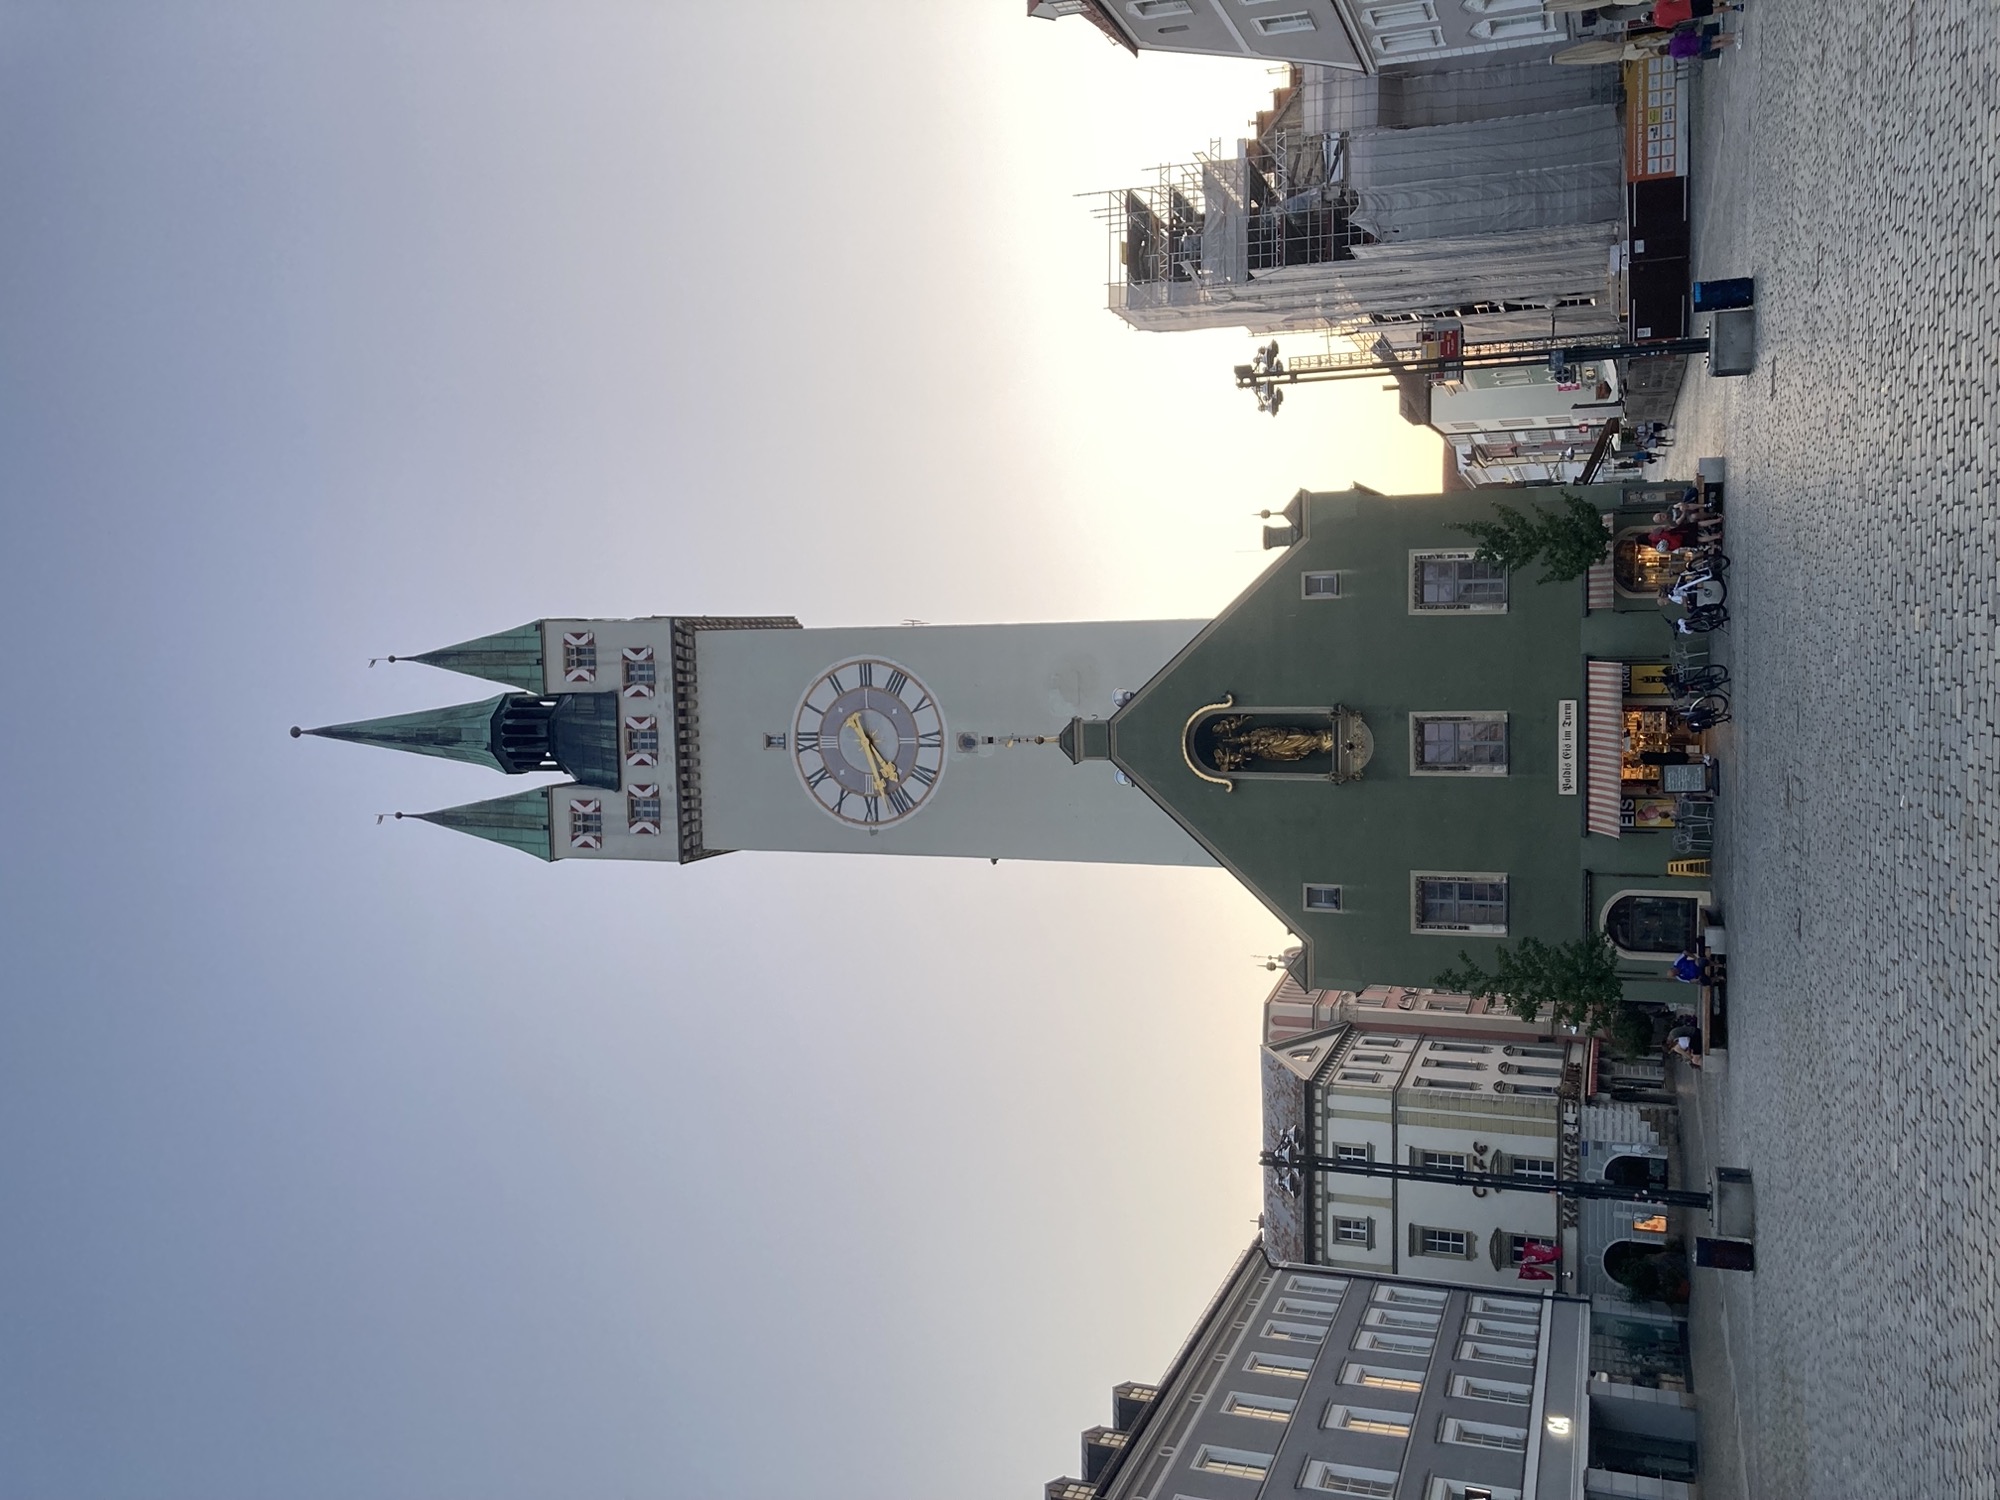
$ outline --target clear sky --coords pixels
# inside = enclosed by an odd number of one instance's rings
[[[0,1495],[23,1500],[669,1496],[1025,1500],[1067,1469],[1115,1380],[1156,1376],[1253,1227],[1256,1011],[1279,930],[1220,873],[740,855],[685,868],[556,866],[380,813],[497,794],[490,772],[287,736],[284,729],[469,699],[489,689],[420,667],[365,664],[549,614],[793,612],[809,624],[1209,615],[1261,567],[1256,515],[1303,485],[1433,489],[1440,452],[1373,384],[1301,391],[1274,422],[1228,386],[1247,335],[1137,335],[1103,310],[1104,234],[1079,194],[1237,135],[1276,80],[1260,65],[1124,55],[1081,22],[1031,23],[1016,0],[739,3],[473,0],[7,3],[0,10],[0,552],[18,682],[1,709],[13,807],[0,912]],[[858,880],[909,933],[894,963],[826,960]]]

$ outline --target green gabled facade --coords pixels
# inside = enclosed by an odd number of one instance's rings
[[[1588,789],[1573,775],[1568,795],[1559,787],[1560,717],[1567,703],[1580,755],[1587,661],[1661,661],[1671,634],[1658,610],[1587,609],[1585,585],[1510,577],[1501,607],[1418,609],[1420,554],[1468,551],[1473,541],[1452,523],[1492,518],[1490,493],[1395,498],[1353,491],[1298,495],[1273,540],[1283,548],[1262,576],[1106,722],[1076,721],[1062,739],[1076,761],[1109,758],[1301,938],[1306,989],[1358,989],[1376,983],[1428,985],[1465,950],[1488,965],[1498,943],[1531,935],[1558,942],[1589,932],[1621,890],[1661,891],[1670,901],[1703,898],[1706,882],[1667,878],[1668,837],[1587,832]],[[1412,744],[1428,714],[1505,716],[1505,768],[1497,773],[1417,774]],[[1504,933],[1417,931],[1417,876],[1493,876],[1505,881]],[[1282,738],[1261,743],[1299,758],[1224,765],[1260,727]],[[1634,980],[1657,979],[1661,959],[1638,953],[1630,964]],[[1623,503],[1620,486],[1582,491],[1608,513]],[[1333,887],[1338,910],[1310,909],[1307,887]],[[1508,494],[1514,504],[1556,499],[1555,490]],[[1323,744],[1281,739],[1293,730],[1318,731]],[[1634,997],[1664,997],[1642,982]]]

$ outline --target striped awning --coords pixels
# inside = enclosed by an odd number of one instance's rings
[[[1612,564],[1608,561],[1591,565],[1586,572],[1586,611],[1610,610],[1615,606],[1616,594]]]
[[[1585,776],[1588,831],[1616,838],[1620,836],[1621,773],[1625,666],[1622,662],[1587,660],[1587,675]]]

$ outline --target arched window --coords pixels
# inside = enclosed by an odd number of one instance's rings
[[[1616,899],[1606,915],[1606,931],[1614,946],[1630,954],[1676,954],[1692,950],[1696,946],[1699,903],[1692,897],[1651,894],[1633,894]]]
[[[1251,777],[1344,782],[1357,779],[1373,754],[1373,738],[1360,714],[1343,706],[1278,708],[1237,707],[1232,695],[1196,711],[1184,728],[1182,749],[1188,768],[1200,778],[1233,791],[1237,778]]]

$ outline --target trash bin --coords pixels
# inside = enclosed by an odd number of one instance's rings
[[[1746,308],[1754,305],[1754,278],[1735,278],[1695,282],[1692,289],[1693,307],[1696,313]]]

